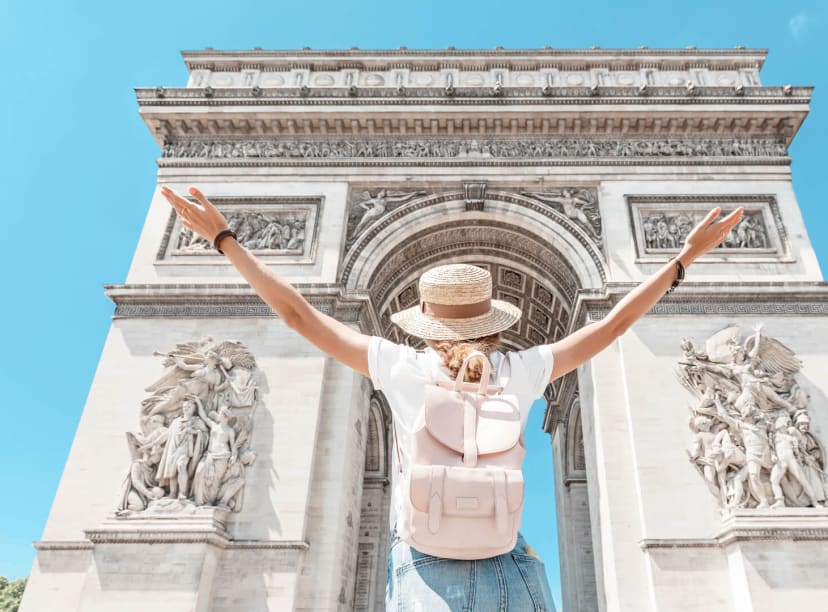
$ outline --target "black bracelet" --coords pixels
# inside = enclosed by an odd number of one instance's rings
[[[665,296],[673,292],[676,287],[684,280],[685,276],[685,269],[683,265],[676,255],[670,260],[673,261],[674,260],[676,264],[676,275],[671,286],[665,293]]]
[[[220,248],[220,243],[225,237],[231,236],[235,239],[238,239],[236,234],[232,229],[227,228],[219,232],[214,239],[213,243],[215,248],[220,254],[224,255],[223,251]]]

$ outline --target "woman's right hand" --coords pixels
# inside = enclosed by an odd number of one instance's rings
[[[722,243],[732,230],[742,219],[744,208],[739,207],[723,218],[718,221],[712,222],[721,212],[721,207],[715,207],[696,226],[687,236],[682,252],[682,262],[685,266]]]
[[[227,220],[203,194],[200,190],[192,186],[187,190],[197,200],[198,204],[191,202],[166,185],[161,185],[161,192],[177,213],[183,225],[212,244],[217,234],[228,227]]]

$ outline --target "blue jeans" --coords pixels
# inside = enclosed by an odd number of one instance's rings
[[[519,532],[516,544],[512,551],[490,558],[478,560],[458,560],[436,557],[419,552],[401,540],[392,528],[388,558],[388,580],[386,590],[386,611],[403,612],[556,612],[543,563],[531,550],[527,551],[524,537]]]

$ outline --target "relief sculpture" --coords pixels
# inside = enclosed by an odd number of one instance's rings
[[[117,515],[124,516],[145,510],[165,512],[182,511],[193,506],[212,506],[238,512],[241,508],[245,469],[255,462],[256,453],[250,446],[254,413],[258,399],[255,357],[238,341],[214,342],[210,337],[198,341],[179,343],[171,353],[154,353],[165,358],[163,364],[166,369],[161,379],[145,389],[152,394],[141,402],[140,431],[127,433],[128,446],[132,459],[122,486]]]
[[[527,138],[519,140],[509,139],[454,140],[439,139],[427,140],[333,140],[317,141],[275,140],[187,140],[166,142],[163,149],[163,158],[212,159],[245,158],[279,159],[368,158],[501,158],[636,157],[774,157],[787,155],[787,147],[783,141],[774,139],[618,139],[560,138],[550,139]]]
[[[577,225],[583,229],[600,246],[602,239],[601,221],[596,192],[592,189],[570,189],[564,188],[540,192],[531,192],[525,191],[521,192],[550,206],[564,214]]]
[[[347,230],[347,241],[349,245],[371,225],[389,212],[419,196],[426,195],[426,191],[406,192],[390,192],[384,188],[378,190],[373,196],[370,191],[365,191],[353,201],[349,208]]]
[[[688,421],[692,434],[688,455],[723,508],[822,506],[828,494],[823,447],[810,430],[809,397],[795,378],[801,367],[801,362],[790,349],[777,340],[764,335],[762,325],[756,325],[754,333],[741,342],[739,326],[732,326],[718,332],[706,341],[704,350],[699,350],[689,339],[682,339],[684,357],[677,372],[680,382],[697,398]]]
[[[679,249],[689,233],[704,216],[704,212],[661,212],[647,213],[641,212],[641,225],[645,246],[648,251],[663,249]],[[742,221],[734,227],[717,249],[765,249],[770,247],[767,230],[763,221],[761,211],[745,211]],[[724,211],[722,215],[728,214]]]
[[[296,253],[303,253],[305,244],[308,213],[301,211],[290,212],[249,212],[225,213],[229,228],[236,232],[239,243],[252,250],[259,251],[286,251]],[[214,252],[213,245],[182,226],[174,247],[177,252],[188,254],[202,252]]]

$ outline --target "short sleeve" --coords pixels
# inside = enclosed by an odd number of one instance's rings
[[[385,391],[392,387],[400,365],[415,360],[415,351],[412,347],[394,343],[386,339],[373,335],[369,340],[368,353],[368,366],[370,378],[375,389]]]
[[[516,353],[520,358],[523,365],[527,378],[528,391],[534,400],[542,396],[546,387],[550,380],[553,368],[554,360],[551,344],[541,344]]]

